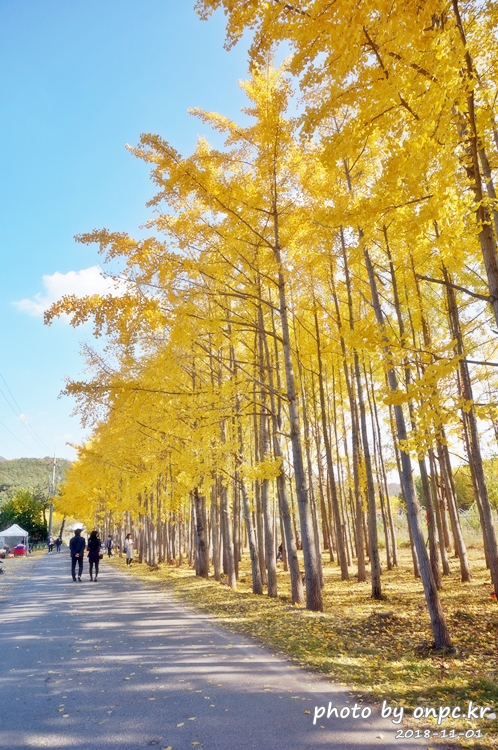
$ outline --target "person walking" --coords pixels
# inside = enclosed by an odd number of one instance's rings
[[[108,557],[111,557],[113,554],[114,543],[111,535],[108,535],[108,537],[106,541],[106,546]]]
[[[90,580],[97,582],[97,579],[99,571],[99,562],[101,558],[101,541],[98,534],[98,531],[94,529],[91,533],[89,538],[87,547],[90,573]],[[93,578],[93,568],[95,564],[95,578]]]
[[[133,542],[132,538],[131,533],[128,533],[124,542],[124,548],[126,559],[126,564],[131,566],[133,558]]]
[[[57,553],[60,553],[60,549],[61,547],[62,541],[60,537],[58,537],[55,542],[56,546],[56,549]]]
[[[53,537],[50,535],[47,542],[48,548],[48,552],[50,555],[53,551],[53,547],[54,543]]]
[[[75,529],[74,535],[71,539],[69,544],[71,559],[71,570],[73,581],[76,581],[76,565],[78,562],[78,581],[81,582],[82,578],[81,578],[83,570],[83,557],[86,544],[84,537],[81,536],[81,529]]]

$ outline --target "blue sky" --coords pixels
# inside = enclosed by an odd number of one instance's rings
[[[9,0],[0,0],[0,81],[1,103],[0,134],[0,248],[2,263],[0,282],[0,316],[2,349],[0,372],[0,455],[8,459],[53,454],[72,459],[76,454],[65,442],[79,443],[84,437],[77,417],[71,417],[72,401],[58,397],[66,377],[81,377],[84,365],[79,353],[80,341],[91,341],[90,329],[73,329],[61,320],[48,327],[43,325],[42,309],[61,293],[91,290],[99,280],[95,268],[99,261],[96,248],[75,244],[73,235],[100,227],[134,233],[150,214],[144,203],[154,194],[147,167],[127,152],[124,143],[137,144],[141,132],[158,133],[185,154],[192,150],[203,124],[188,115],[187,108],[197,106],[237,117],[245,99],[236,82],[247,75],[247,52],[244,43],[227,53],[224,49],[224,17],[220,14],[202,23],[193,10],[194,0]],[[39,441],[29,434],[34,429]]]

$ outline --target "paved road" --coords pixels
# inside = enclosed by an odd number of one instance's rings
[[[68,551],[45,556],[29,576],[22,578],[0,602],[0,748],[75,748],[79,750],[135,750],[152,746],[177,750],[320,750],[335,748],[342,750],[407,747],[428,748],[427,741],[395,741],[396,726],[380,718],[377,706],[369,719],[322,718],[313,726],[315,706],[352,707],[355,702],[345,688],[331,685],[325,680],[296,667],[245,637],[230,633],[188,607],[175,603],[168,593],[146,587],[132,577],[104,563],[99,582],[72,582]]]

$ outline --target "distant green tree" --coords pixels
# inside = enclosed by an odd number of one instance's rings
[[[420,504],[424,507],[426,507],[426,502],[423,490],[421,477],[416,475],[414,481],[416,490],[419,500]]]
[[[5,461],[0,461],[0,507],[4,501],[11,500],[19,489],[32,489],[35,495],[42,494],[47,498],[50,493],[53,475],[53,458],[46,457],[41,459],[29,458],[24,458]],[[66,459],[58,458],[55,475],[56,487],[63,483],[70,464]]]
[[[460,465],[454,472],[454,480],[458,506],[460,509],[467,510],[475,503],[475,497],[469,465]]]
[[[9,500],[0,508],[0,529],[4,529],[13,524],[17,524],[27,531],[30,537],[30,541],[35,542],[45,541],[47,537],[47,526],[44,512],[45,504],[41,498],[35,493],[29,490],[21,489]]]
[[[469,464],[465,464],[458,467],[454,472],[454,479],[459,509],[468,510],[474,505],[476,501]],[[484,461],[484,467],[489,497],[492,506],[498,511],[498,456]]]
[[[462,510],[467,510],[472,507],[475,502],[475,497],[469,465],[460,465],[453,473],[458,506]],[[485,466],[488,488],[491,504],[498,508],[498,459],[493,459],[490,461],[486,461]],[[421,476],[415,476],[415,485],[420,503],[423,507],[426,507],[426,502],[423,491]],[[495,462],[494,467],[494,472],[492,465],[493,461]]]
[[[498,511],[498,457],[495,457],[484,462],[485,473],[486,475],[486,480],[490,502],[494,509]]]

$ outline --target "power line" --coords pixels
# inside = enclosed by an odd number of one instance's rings
[[[11,397],[19,410],[20,414],[18,414],[6,396],[4,392],[0,389],[0,393],[1,393],[16,416],[23,425],[28,432],[29,436],[35,439],[43,450],[48,450],[36,433],[27,420],[22,410],[17,401],[10,390],[10,389],[3,376],[0,373],[0,376],[4,383]]]
[[[4,393],[0,388],[0,393],[1,393],[16,416],[25,428],[30,436],[35,439],[42,449],[48,451],[47,447],[39,437],[34,429],[27,420],[20,406],[11,391],[3,375],[0,372],[0,376],[7,390],[19,411],[20,416],[16,411]]]
[[[20,444],[32,453],[36,454],[33,450],[24,443],[2,422],[0,422],[0,426],[4,427]]]
[[[33,437],[41,448],[48,453],[48,449],[46,445],[38,437],[36,433],[27,419],[23,413],[18,417],[22,424],[24,425],[31,437]]]
[[[16,484],[16,480],[14,480],[11,476],[1,469],[0,468],[0,473],[7,477],[13,484]]]
[[[0,376],[3,381],[13,400],[20,412],[22,412],[21,408],[17,402],[15,398],[9,388],[3,376],[0,372]]]
[[[10,447],[7,443],[0,439],[0,444],[4,447],[8,449],[10,449]]]
[[[10,402],[5,395],[5,394],[0,387],[0,393],[4,398],[16,417],[23,425],[27,431],[29,436],[34,439],[35,439],[38,444],[45,451],[45,446],[30,432],[27,425],[23,420],[18,414]]]
[[[13,478],[2,469],[0,469],[0,474],[6,477],[10,480],[11,484],[8,486],[20,489],[19,480],[17,480]],[[36,486],[35,484],[34,491],[41,487],[39,482]],[[50,484],[50,479],[49,482]]]

